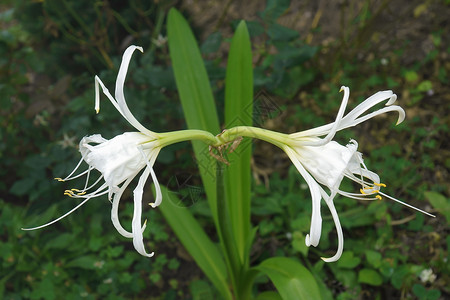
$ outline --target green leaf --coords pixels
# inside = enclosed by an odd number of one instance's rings
[[[379,268],[381,266],[381,262],[382,256],[379,252],[371,250],[366,250],[365,253],[367,261],[375,268]]]
[[[290,2],[289,0],[267,0],[266,5],[266,7],[262,13],[261,11],[261,15],[266,22],[274,22],[279,17],[289,8]]]
[[[303,254],[303,256],[307,256],[309,249],[309,248],[305,243],[305,237],[302,232],[298,231],[294,231],[292,235],[292,246],[294,249],[295,250]]]
[[[87,269],[89,270],[96,269],[96,264],[100,259],[97,258],[93,256],[87,255],[85,256],[79,257],[71,261],[64,266],[70,268],[72,267],[77,268]]]
[[[426,198],[431,204],[440,214],[444,215],[448,223],[450,223],[450,201],[444,196],[436,192],[429,191],[424,193]]]
[[[275,41],[288,41],[299,37],[299,33],[297,31],[281,25],[275,23],[270,25],[267,32],[270,38]]]
[[[253,114],[253,81],[252,58],[250,39],[246,25],[243,20],[238,26],[231,42],[226,75],[225,98],[225,120],[226,128],[238,126],[251,126]],[[225,177],[226,200],[228,201],[232,230],[240,260],[243,264],[248,257],[247,253],[249,249],[247,248],[250,231],[251,179],[250,161],[252,152],[250,139],[244,139],[238,146],[228,157],[230,165],[226,168]]]
[[[256,300],[280,300],[282,299],[280,295],[276,292],[272,291],[267,291],[262,293],[257,296]]]
[[[321,299],[321,295],[315,279],[308,269],[296,261],[285,257],[273,257],[275,258],[270,258],[262,262],[256,269],[260,271],[269,277],[277,289],[283,299],[287,300],[294,299],[302,300],[303,299]]]
[[[202,44],[200,50],[201,48],[201,52],[206,54],[208,53],[212,53],[218,51],[222,41],[222,36],[220,32],[215,32],[206,38],[206,39]]]
[[[189,129],[196,129],[205,130],[215,134],[219,133],[220,129],[216,108],[208,76],[197,43],[191,30],[188,24],[184,18],[176,9],[172,8],[169,12],[168,17],[168,40],[170,55],[176,82],[180,98],[187,124]],[[217,207],[215,189],[215,160],[209,154],[208,145],[198,141],[192,141],[193,146],[199,169],[213,216],[215,222],[217,225]]]
[[[174,194],[169,192],[165,187],[161,186],[164,200],[159,207],[167,221],[183,245],[196,262],[197,264],[218,290],[226,299],[231,299],[231,295],[228,289],[226,267],[222,257],[217,247],[208,237],[202,228],[187,208],[176,206],[172,203],[178,203],[179,201]]]
[[[74,242],[75,236],[74,234],[70,233],[64,233],[60,235],[46,243],[45,248],[48,249],[54,248],[57,249],[62,249],[67,248]]]
[[[339,268],[343,268],[352,269],[359,265],[359,264],[361,260],[359,257],[354,257],[354,253],[351,251],[344,251],[340,259],[338,260],[337,265]]]
[[[375,286],[380,286],[383,282],[383,280],[380,274],[376,271],[372,269],[361,269],[358,274],[358,281],[362,283],[364,283]]]
[[[192,281],[189,285],[189,289],[193,300],[214,299],[215,297],[214,292],[209,284],[205,281],[199,280],[194,280],[196,281]]]

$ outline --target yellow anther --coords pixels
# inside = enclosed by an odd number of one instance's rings
[[[60,182],[64,182],[65,181],[61,178],[54,178],[54,180],[56,180]]]
[[[344,89],[342,86],[339,91],[340,92],[342,92]]]
[[[380,200],[382,200],[382,197],[380,195],[376,195],[375,199],[376,198]]]
[[[80,192],[80,190],[78,189],[73,188],[72,190],[71,188],[71,191],[76,192]]]
[[[86,194],[85,190],[84,192],[80,192],[76,194],[80,196]]]
[[[147,220],[146,218],[143,225],[146,226]]]
[[[367,193],[363,191],[365,190],[361,189],[360,190],[361,194],[366,195]]]
[[[63,194],[73,198],[74,197],[73,193],[66,192]]]
[[[386,184],[382,183],[378,183],[374,182],[373,184],[376,186],[382,187],[386,187]]]
[[[156,203],[149,203],[150,206],[152,206]]]

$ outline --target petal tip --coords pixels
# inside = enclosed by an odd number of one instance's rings
[[[393,94],[389,99],[387,103],[384,105],[387,106],[391,105],[396,102],[397,99],[397,95],[395,94]],[[391,90],[390,92],[392,92]]]

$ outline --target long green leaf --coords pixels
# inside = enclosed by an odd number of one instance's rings
[[[168,30],[169,50],[176,82],[186,121],[189,129],[199,129],[208,131],[214,134],[219,133],[220,128],[215,103],[206,70],[197,44],[193,34],[188,24],[184,18],[176,9],[172,8],[169,12],[168,17]],[[209,155],[208,146],[201,142],[192,141],[194,151],[198,164],[200,173],[205,189],[210,207],[216,224],[217,224],[217,208],[215,188],[215,160]]]
[[[165,187],[161,186],[164,201],[159,207],[168,223],[188,252],[193,257],[197,264],[211,281],[225,299],[232,299],[227,282],[227,273],[225,264],[221,255],[217,247],[208,237],[202,228],[187,208],[177,206],[172,203],[179,203],[179,201],[173,193],[169,193]]]
[[[309,270],[296,261],[285,257],[273,257],[275,258],[270,258],[262,262],[256,269],[266,274],[271,280],[277,289],[282,298],[286,300],[295,299],[300,300],[321,299],[321,295],[315,279]]]
[[[226,128],[238,126],[252,126],[253,102],[253,80],[252,57],[250,38],[245,22],[241,21],[238,26],[232,40],[229,53],[226,76],[225,101],[225,120]],[[231,218],[231,222],[233,229],[233,234],[240,258],[242,264],[247,264],[248,250],[250,231],[250,203],[251,177],[250,162],[252,149],[250,138],[242,141],[235,151],[228,156],[230,164],[225,173],[226,193]]]

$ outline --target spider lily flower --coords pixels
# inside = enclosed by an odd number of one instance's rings
[[[153,169],[153,165],[162,147],[173,142],[163,138],[164,134],[158,134],[149,130],[139,123],[130,111],[125,100],[123,89],[129,63],[133,52],[137,49],[143,52],[142,47],[131,46],[125,50],[116,81],[115,99],[110,93],[101,80],[95,75],[95,109],[98,114],[100,107],[100,100],[99,87],[119,112],[138,132],[127,132],[108,140],[97,134],[85,137],[80,141],[79,148],[82,157],[75,169],[65,178],[55,178],[60,181],[66,181],[86,176],[85,188],[68,190],[64,193],[70,197],[83,199],[83,201],[70,211],[62,216],[44,225],[23,230],[33,230],[48,226],[67,216],[91,199],[107,194],[112,204],[111,216],[112,222],[120,234],[128,238],[132,238],[135,249],[142,255],[150,257],[155,253],[146,253],[143,242],[143,231],[146,225],[141,222],[143,187],[150,175],[155,185],[156,195],[155,202],[150,205],[155,208],[161,203],[162,195],[159,184]],[[118,208],[122,194],[131,182],[140,172],[141,174],[134,192],[134,210],[132,222],[132,232],[128,232],[121,225],[118,218]],[[89,186],[89,179],[94,168],[101,174],[93,184]],[[84,161],[89,167],[85,170],[77,173]]]
[[[337,131],[354,126],[383,113],[394,111],[399,114],[397,125],[405,119],[405,112],[400,106],[392,105],[396,100],[396,95],[391,91],[382,91],[374,94],[344,116],[349,96],[349,88],[344,86],[340,89],[345,93],[338,113],[335,122],[312,129],[288,135],[276,144],[284,150],[307,183],[309,187],[312,199],[312,214],[310,232],[306,237],[305,242],[307,246],[318,246],[321,234],[322,222],[320,208],[321,202],[323,198],[331,213],[336,227],[338,238],[338,248],[336,254],[331,258],[321,258],[328,263],[339,259],[343,250],[343,234],[338,215],[333,202],[334,197],[338,194],[351,198],[362,200],[373,200],[380,199],[384,196],[428,215],[435,217],[428,213],[381,192],[381,187],[385,187],[377,174],[367,169],[363,161],[361,153],[357,151],[358,144],[355,140],[351,140],[346,147],[332,140]],[[359,193],[343,191],[339,187],[344,177],[348,178],[361,186]],[[385,107],[376,111],[363,115],[370,109],[382,101],[387,101]],[[322,187],[328,187],[329,193]]]

